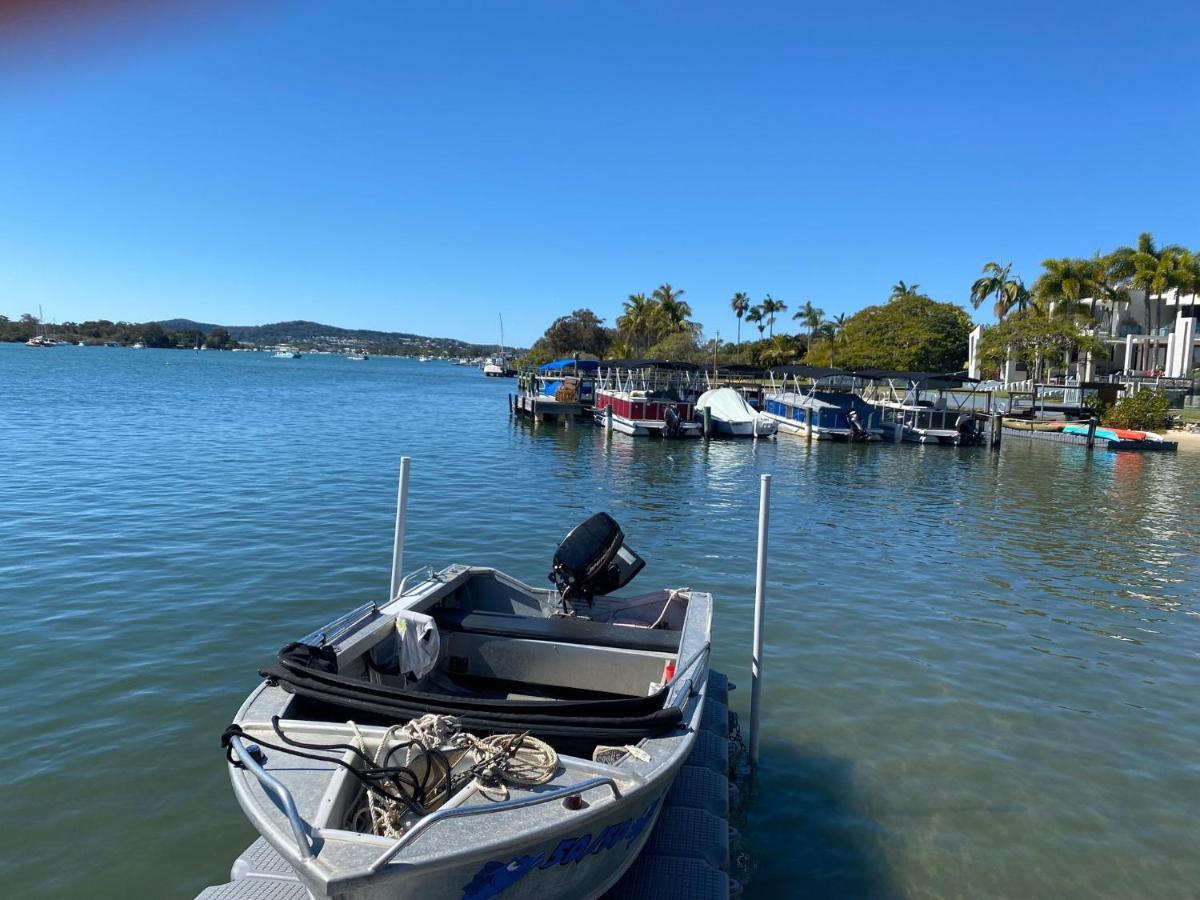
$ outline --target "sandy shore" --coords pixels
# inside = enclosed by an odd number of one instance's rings
[[[1164,433],[1165,439],[1178,442],[1180,449],[1200,450],[1200,434],[1191,432],[1171,429]]]

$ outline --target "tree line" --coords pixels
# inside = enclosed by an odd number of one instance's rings
[[[530,365],[577,353],[583,356],[618,359],[639,356],[695,362],[744,363],[761,367],[799,362],[828,366],[950,372],[966,368],[969,335],[975,326],[964,306],[932,299],[915,284],[897,280],[883,302],[830,318],[809,299],[790,316],[799,325],[795,334],[776,333],[779,321],[789,308],[786,302],[768,293],[755,303],[747,292],[735,292],[728,303],[736,322],[736,341],[703,340],[701,323],[695,322],[684,290],[665,282],[648,295],[640,292],[628,295],[612,328],[590,309],[579,309],[554,321],[524,360]],[[1108,330],[1127,307],[1133,288],[1158,296],[1173,289],[1185,295],[1200,292],[1200,254],[1179,245],[1158,245],[1150,233],[1142,233],[1134,244],[1084,258],[1062,257],[1045,259],[1038,277],[1029,288],[1009,264],[988,261],[969,288],[968,301],[975,310],[990,301],[998,323],[986,330],[980,346],[981,361],[998,369],[1011,352],[1040,377],[1044,364],[1063,363],[1069,355],[1104,350],[1096,330]],[[742,341],[743,321],[758,331],[757,340]],[[1151,306],[1151,331],[1161,327],[1156,303]],[[1106,301],[1092,309],[1083,302],[1089,298]]]
[[[43,324],[35,315],[25,313],[15,320],[0,314],[0,342],[23,342],[41,333],[53,338],[91,344],[115,343],[124,345],[140,342],[148,347],[189,349],[200,346],[216,349],[231,349],[239,345],[225,328],[218,326],[205,333],[198,329],[166,330],[158,323],[135,323],[92,320],[76,323],[71,321],[50,325]]]
[[[919,285],[909,285],[898,281],[884,304],[868,307],[850,316],[842,314],[827,319],[823,310],[807,300],[790,316],[801,328],[795,333],[776,333],[777,324],[789,308],[786,302],[769,294],[756,304],[745,291],[734,293],[729,304],[737,322],[736,341],[703,340],[703,326],[694,320],[683,290],[665,282],[648,295],[641,292],[628,295],[612,329],[590,309],[579,309],[554,321],[522,361],[528,366],[575,354],[595,358],[628,359],[636,356],[702,363],[742,363],[763,367],[802,362],[818,365],[952,371],[965,365],[970,318],[961,307],[935,301],[919,292]],[[742,342],[742,320],[758,329],[758,339]]]

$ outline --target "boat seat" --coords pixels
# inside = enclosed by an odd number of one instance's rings
[[[464,632],[502,637],[520,638],[636,650],[678,653],[680,632],[633,626],[622,626],[569,617],[542,618],[502,613],[446,608],[431,611],[439,629],[452,632]]]

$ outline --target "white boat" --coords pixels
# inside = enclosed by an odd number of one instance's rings
[[[145,343],[141,341],[138,341],[131,345],[131,349],[145,349],[146,347]]]
[[[536,589],[491,568],[453,565],[406,589],[407,578],[385,605],[365,604],[280,651],[222,736],[233,791],[245,815],[281,858],[274,879],[301,884],[311,898],[358,900],[510,897],[567,900],[599,897],[621,878],[650,836],[666,794],[697,739],[706,696],[712,608],[711,595],[686,588],[615,598],[643,565],[612,518],[600,513],[576,528],[560,545],[551,571],[556,590]]]
[[[741,393],[730,387],[719,387],[707,391],[700,395],[695,404],[695,418],[702,423],[704,410],[708,409],[713,433],[733,436],[766,437],[776,435],[777,423],[755,410]]]
[[[294,348],[287,346],[280,346],[273,354],[273,358],[280,359],[297,359],[301,358],[301,353]]]
[[[979,381],[957,373],[911,373],[868,370],[855,375],[872,383],[868,397],[880,414],[880,423],[885,439],[899,431],[901,439],[908,442],[957,446],[982,446],[985,440],[979,424],[980,418],[987,418],[992,408],[992,392],[979,389]]]
[[[365,350],[361,350],[350,354],[346,357],[352,361],[369,361],[369,356]]]
[[[59,346],[66,342],[57,340],[49,335],[46,330],[41,306],[39,305],[38,329],[36,334],[25,342],[26,346],[34,348],[50,348]]]

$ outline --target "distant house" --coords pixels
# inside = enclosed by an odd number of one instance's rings
[[[1160,373],[1166,377],[1188,377],[1191,372],[1200,368],[1200,337],[1197,326],[1200,319],[1200,295],[1190,294],[1180,296],[1174,290],[1147,298],[1145,290],[1131,289],[1129,303],[1114,304],[1108,301],[1085,298],[1080,303],[1092,312],[1094,335],[1106,345],[1106,354],[1099,358],[1072,360],[1074,376],[1089,380],[1094,376],[1114,373],[1151,375]],[[977,354],[980,339],[985,326],[980,326],[970,335],[968,373],[979,378],[980,366]],[[1009,362],[1003,381],[1015,381],[1022,377],[1017,363]]]

